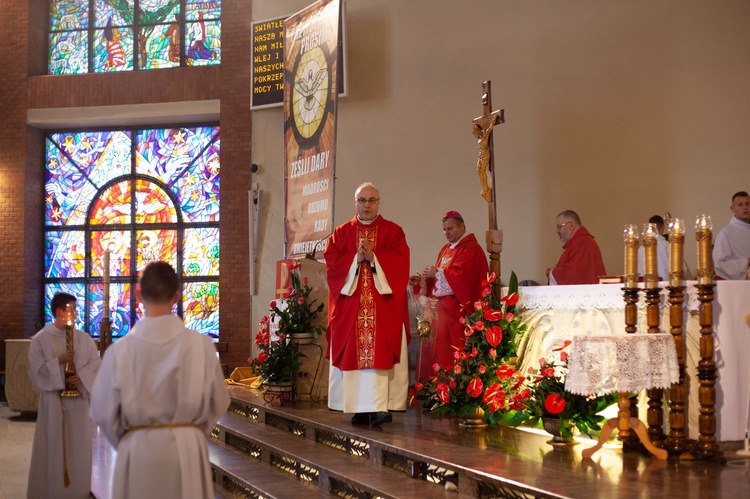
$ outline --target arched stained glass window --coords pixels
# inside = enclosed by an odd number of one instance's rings
[[[48,63],[48,74],[76,74],[144,70],[186,66],[219,65],[221,58],[221,0],[108,0],[51,0]]]
[[[79,307],[78,327],[98,338],[103,309],[104,253],[109,250],[110,308],[113,338],[124,336],[143,313],[133,291],[140,272],[149,261],[164,260],[177,269],[182,281],[182,299],[175,309],[189,327],[218,339],[219,287],[219,213],[220,139],[219,126],[196,126],[192,127],[108,130],[50,133],[46,139],[45,244],[44,258],[45,280],[45,321],[51,320],[50,301],[55,292],[64,291],[77,296]]]

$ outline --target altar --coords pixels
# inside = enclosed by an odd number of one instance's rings
[[[533,366],[552,349],[577,335],[600,335],[625,334],[624,307],[622,284],[583,285],[523,287],[519,289],[519,307],[528,330],[519,347],[518,364],[522,372]],[[747,423],[748,387],[750,380],[750,324],[750,281],[716,281],[714,307],[715,362],[717,367],[716,394],[716,413],[717,425],[716,438],[718,442],[744,440]],[[696,366],[700,360],[699,346],[700,332],[696,281],[688,281],[686,285],[683,321],[686,338],[686,369],[688,392],[688,438],[698,439],[699,396]],[[661,329],[669,335],[669,310],[667,301],[668,291],[664,289],[661,296]],[[638,307],[638,332],[646,332],[645,304],[641,292]]]

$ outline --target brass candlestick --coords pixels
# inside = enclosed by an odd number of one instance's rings
[[[637,250],[640,244],[637,226],[633,224],[627,224],[623,230],[624,248],[624,271],[623,275],[624,287],[622,288],[625,305],[625,330],[629,335],[637,332],[637,306],[639,289],[637,285],[638,281],[637,262]],[[619,437],[624,446],[633,447],[638,440],[628,423],[630,416],[637,416],[636,396],[629,400],[624,393],[618,402],[619,412]]]
[[[70,378],[77,375],[77,373],[74,361],[72,360],[66,362],[64,367],[65,385],[65,389],[60,392],[60,397],[78,397],[82,395],[80,391],[70,382]],[[65,328],[66,336],[66,351],[74,351],[74,328],[70,314]]]

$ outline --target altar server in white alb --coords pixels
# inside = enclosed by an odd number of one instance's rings
[[[50,308],[54,320],[32,337],[29,349],[29,372],[32,382],[40,391],[39,404],[31,458],[27,492],[28,498],[90,498],[92,451],[92,427],[88,414],[90,393],[101,362],[95,342],[86,332],[73,329],[73,350],[67,349],[65,325],[76,323],[76,297],[66,293],[56,293],[51,300]],[[79,390],[80,396],[60,397],[61,392],[66,388],[64,368],[69,361],[73,361],[77,372],[69,378],[69,387]]]
[[[730,280],[745,280],[750,279],[749,265],[750,261],[750,194],[744,190],[733,194],[731,209],[733,216],[728,225],[721,229],[716,238],[713,251],[713,259],[717,276]]]
[[[92,393],[91,416],[117,451],[110,498],[213,498],[213,491],[206,437],[229,406],[229,397],[215,348],[210,338],[186,328],[179,317],[171,314],[173,307],[180,298],[178,278],[173,268],[165,262],[157,261],[147,265],[141,275],[136,295],[145,308],[145,315],[127,336],[114,343],[105,353],[101,369]]]

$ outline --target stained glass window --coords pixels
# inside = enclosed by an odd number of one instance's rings
[[[182,281],[182,298],[175,309],[189,327],[218,339],[219,288],[219,226],[220,135],[218,125],[174,128],[125,129],[100,131],[54,132],[46,136],[45,249],[44,253],[45,289],[45,322],[52,319],[49,307],[54,292],[65,291],[78,297],[79,312],[77,327],[98,338],[104,310],[104,253],[109,250],[109,307],[113,338],[123,337],[143,313],[133,291],[140,272],[149,261],[164,260],[177,269]]]
[[[221,0],[109,0],[50,0],[50,13],[48,74],[74,74],[131,71],[176,67],[221,64]]]

